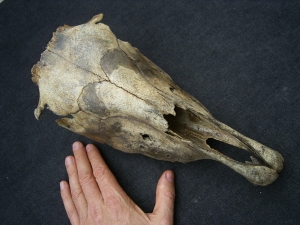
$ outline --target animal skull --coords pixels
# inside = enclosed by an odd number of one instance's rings
[[[39,86],[40,96],[39,103],[34,113],[37,120],[46,105],[56,114],[62,116],[69,116],[56,121],[59,125],[79,134],[83,135],[101,143],[105,143],[117,149],[130,153],[140,153],[156,159],[172,161],[187,162],[203,159],[211,159],[221,162],[240,174],[256,185],[268,185],[274,181],[283,167],[283,158],[278,152],[244,136],[228,126],[216,120],[201,103],[178,87],[167,74],[127,42],[118,40],[107,25],[99,23],[104,15],[100,14],[93,17],[88,23],[73,27],[65,25],[57,29],[38,63],[32,69],[33,81]],[[236,161],[210,147],[206,142],[209,137],[235,146],[250,152],[262,160],[262,165],[253,159],[253,163],[247,164]]]

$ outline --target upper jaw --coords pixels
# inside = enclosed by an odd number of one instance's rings
[[[221,162],[242,175],[251,182],[255,184],[264,186],[270,184],[278,177],[278,172],[282,170],[284,160],[280,153],[249,138],[241,134],[235,130],[217,120],[210,115],[202,115],[191,110],[185,110],[178,107],[175,107],[176,116],[168,115],[164,118],[168,121],[169,129],[185,139],[190,141],[192,145],[194,145],[209,158]],[[260,162],[251,155],[251,162],[242,163],[235,160],[210,147],[206,142],[210,138],[215,139],[247,151],[249,152],[262,161]]]

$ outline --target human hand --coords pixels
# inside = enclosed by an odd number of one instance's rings
[[[61,192],[61,196],[69,219],[72,225],[81,225],[85,224],[89,225],[96,224],[114,225],[118,224],[127,225],[146,225],[151,224],[160,225],[169,225],[173,224],[173,214],[175,194],[174,179],[174,175],[172,171],[165,171],[160,178],[157,185],[156,194],[156,203],[152,213],[144,213],[130,198],[121,187],[101,156],[98,150],[94,145],[90,144],[85,147],[81,142],[75,142],[73,145],[74,156],[67,156],[65,162],[67,171],[69,178],[69,183],[65,181],[60,181]]]

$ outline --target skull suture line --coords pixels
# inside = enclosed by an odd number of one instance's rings
[[[101,23],[102,13],[92,18],[88,23],[72,27],[65,25],[57,29],[38,63],[32,68],[33,80],[39,86],[40,96],[39,104],[35,111],[37,120],[46,104],[56,114],[62,116],[72,115],[72,118],[63,118],[56,121],[59,125],[79,134],[83,135],[101,143],[105,143],[117,149],[130,153],[140,153],[161,160],[188,162],[203,159],[211,159],[221,162],[240,174],[256,185],[268,185],[274,181],[283,167],[283,158],[278,152],[244,136],[226,125],[216,120],[204,106],[193,97],[179,88],[168,75],[128,43],[117,39],[108,26]],[[236,161],[212,148],[205,142],[209,137],[232,145],[248,151],[261,159],[262,164],[253,159],[253,163],[243,163]]]

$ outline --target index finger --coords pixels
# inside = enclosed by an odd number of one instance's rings
[[[101,192],[104,199],[109,196],[112,192],[116,191],[120,194],[125,194],[125,193],[117,181],[115,177],[108,167],[101,155],[99,151],[94,145],[90,144],[89,143],[86,147],[88,157],[91,164],[94,176],[95,177]]]

